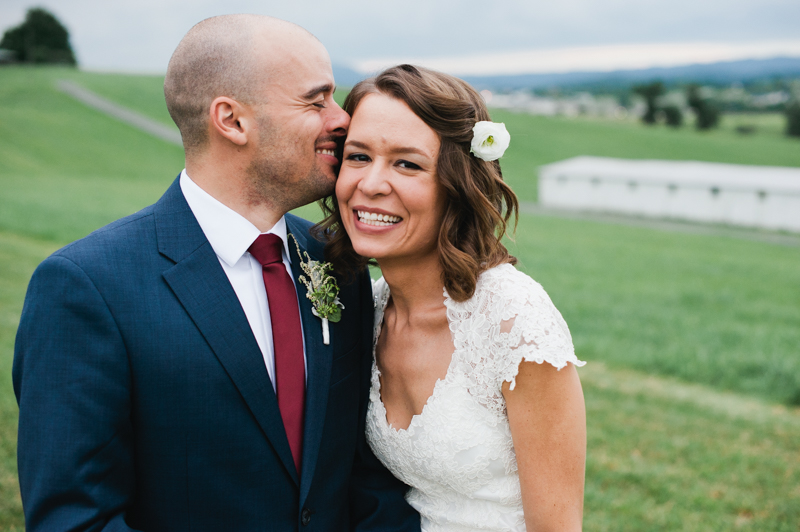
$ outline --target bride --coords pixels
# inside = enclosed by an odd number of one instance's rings
[[[376,320],[372,387],[367,419],[367,438],[377,457],[400,479],[411,487],[406,500],[421,513],[423,531],[568,531],[581,530],[586,439],[584,401],[576,367],[584,364],[576,359],[567,325],[541,286],[513,266],[516,261],[499,240],[519,203],[503,180],[497,159],[505,128],[491,122],[481,97],[466,83],[448,75],[403,64],[356,85],[343,106],[352,117],[335,194],[323,225],[330,240],[326,251],[338,272],[363,267],[369,257],[378,261],[384,277],[375,286]],[[473,142],[474,131],[483,128],[489,130]]]

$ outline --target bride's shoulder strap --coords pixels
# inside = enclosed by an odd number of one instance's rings
[[[373,302],[376,309],[383,306],[389,294],[389,289],[388,285],[385,280],[383,276],[378,279],[371,279],[373,299]]]

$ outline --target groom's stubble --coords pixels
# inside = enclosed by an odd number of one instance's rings
[[[297,164],[308,156],[302,153],[303,147],[283,132],[279,124],[262,111],[257,116],[259,135],[257,154],[246,169],[248,188],[245,192],[248,203],[252,205],[264,205],[283,212],[287,212],[320,199],[333,193],[336,180],[326,173],[317,161],[307,169],[302,169],[302,164]],[[336,140],[336,137],[317,139],[322,142]]]

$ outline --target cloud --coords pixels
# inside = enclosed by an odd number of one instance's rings
[[[608,45],[527,50],[523,51],[492,53],[453,57],[396,57],[358,61],[351,65],[361,73],[371,73],[399,63],[412,63],[461,76],[580,72],[605,72],[660,67],[668,67],[692,64],[704,64],[745,59],[759,59],[777,57],[800,57],[800,39],[795,40],[769,41],[746,43],[714,43],[710,42]]]
[[[163,72],[178,41],[193,24],[212,15],[247,12],[273,15],[299,24],[314,33],[327,46],[335,62],[350,64],[389,57],[439,58],[444,57],[471,57],[528,50],[547,50],[645,43],[734,43],[800,39],[800,2],[796,0],[563,0],[556,2],[549,0],[408,0],[401,2],[383,0],[125,0],[1,0],[0,19],[8,26],[19,23],[30,5],[40,5],[54,12],[70,31],[80,64],[85,68],[136,71]]]

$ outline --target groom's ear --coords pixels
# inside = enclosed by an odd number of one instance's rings
[[[210,108],[210,126],[212,135],[215,133],[235,144],[241,146],[246,145],[255,125],[252,114],[248,107],[233,99],[226,97],[218,97],[212,101]]]

